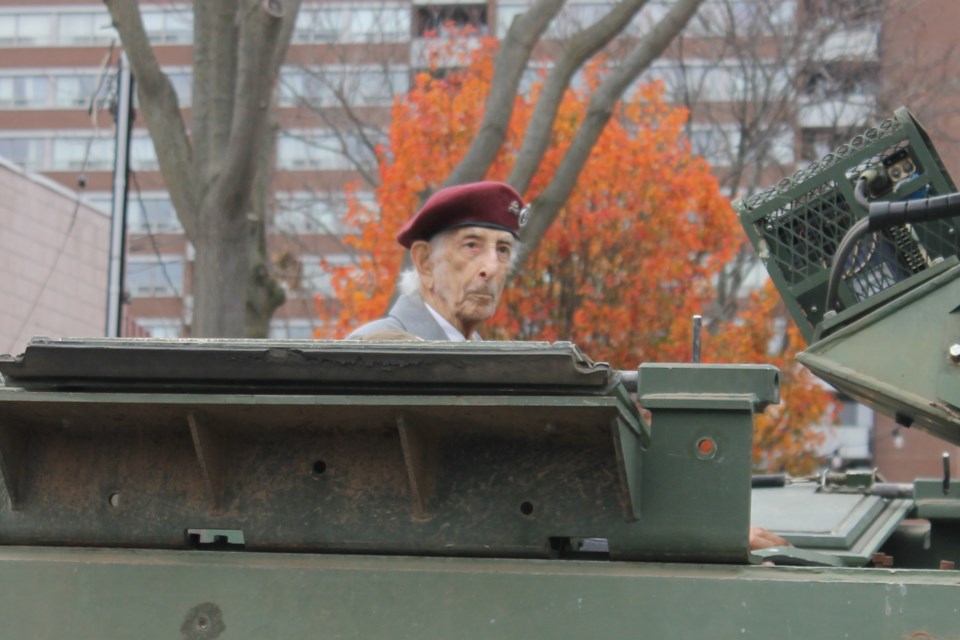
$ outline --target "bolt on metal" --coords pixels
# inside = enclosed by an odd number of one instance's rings
[[[948,349],[948,353],[951,360],[956,363],[960,361],[960,343],[955,343],[950,345]]]

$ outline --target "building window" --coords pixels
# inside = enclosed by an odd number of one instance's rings
[[[812,17],[828,19],[841,20],[850,25],[857,25],[869,22],[876,21],[881,18],[886,7],[884,0],[803,0],[803,13]]]
[[[109,77],[102,78],[93,72],[88,70],[65,73],[61,70],[58,74],[37,73],[0,76],[0,108],[22,109],[27,108],[87,108],[92,98],[97,97],[101,98],[111,91],[113,83]]]
[[[193,22],[192,9],[185,7],[180,7],[163,10],[145,10],[141,11],[144,27],[152,44],[190,44],[193,39]]]
[[[406,67],[389,69],[375,68],[316,67],[311,69],[286,67],[282,71],[279,98],[280,104],[284,106],[305,105],[311,107],[338,107],[347,104],[351,106],[390,106],[395,96],[405,94],[409,89],[409,73]]]
[[[416,36],[421,37],[450,35],[445,32],[450,28],[458,32],[467,29],[473,29],[479,36],[488,33],[487,8],[486,4],[463,4],[439,5],[416,6]]]
[[[52,153],[50,161],[46,167],[50,170],[57,171],[88,170],[108,170],[113,167],[115,152],[115,141],[109,138],[93,138],[69,137],[67,138],[54,138],[52,142]]]
[[[109,81],[104,81],[98,88],[98,76],[91,74],[54,75],[54,86],[53,105],[62,108],[86,108],[99,88],[99,95],[104,96],[109,90]]]
[[[343,232],[343,217],[348,207],[342,194],[319,194],[304,193],[300,194],[277,195],[273,225],[275,231],[296,235],[305,234],[338,235]]]
[[[0,156],[28,170],[40,170],[45,167],[47,158],[47,140],[40,138],[0,138]]]
[[[731,34],[758,36],[764,35],[773,36],[796,28],[796,3],[791,1],[761,2],[754,0],[706,0],[685,30],[685,35],[697,37],[724,37]]]
[[[300,43],[333,42],[338,40],[341,27],[341,11],[337,9],[312,9],[302,8],[297,18],[293,40]]]
[[[14,76],[0,77],[0,108],[18,108],[41,107],[47,106],[49,99],[49,79],[46,75],[34,76]]]
[[[277,145],[277,168],[284,170],[351,170],[358,164],[375,162],[372,151],[360,135],[345,132],[338,135],[320,130],[298,132],[285,132],[280,135]],[[382,134],[375,131],[366,131],[364,137],[375,142],[382,142]]]
[[[57,24],[57,42],[62,45],[79,45],[106,44],[118,37],[111,20],[109,13],[105,10],[94,13],[59,13]]]
[[[281,134],[277,143],[277,165],[278,169],[299,170],[306,170],[324,168],[332,168],[332,160],[335,154],[333,149],[324,145],[334,142],[330,140],[324,140],[316,136],[306,137],[294,134]]]
[[[746,68],[734,61],[713,61],[695,59],[686,61],[682,64],[667,62],[656,63],[642,76],[641,83],[661,79],[666,86],[666,95],[678,102],[752,102],[760,100],[770,101],[793,94],[792,79],[793,69],[782,65],[758,64]]]
[[[183,230],[169,196],[165,194],[150,194],[141,196],[132,195],[128,202],[127,223],[127,230],[132,233],[175,233]]]
[[[271,320],[269,330],[268,337],[272,339],[312,339],[313,331],[313,322],[307,318],[289,318],[285,319],[275,319]]]
[[[392,104],[395,96],[405,94],[409,89],[409,72],[405,69],[400,70],[380,71],[363,71],[354,75],[353,82],[350,86],[351,94],[355,96],[359,104],[369,106],[388,106]]]
[[[408,5],[388,6],[379,5],[367,7],[332,7],[302,8],[297,17],[293,39],[294,43],[361,43],[400,42],[409,40],[411,27]]]
[[[408,40],[410,36],[410,25],[409,10],[405,7],[381,7],[365,8],[353,7],[345,14],[344,35],[347,42],[392,42]]]
[[[131,297],[180,297],[183,289],[184,273],[184,260],[182,256],[129,256],[125,276],[126,289]]]
[[[159,167],[155,149],[152,139],[147,135],[138,135],[131,138],[130,143],[130,162],[131,168],[135,171],[156,171]]]
[[[52,14],[16,14],[0,13],[0,46],[34,46],[51,44],[51,34]]]
[[[152,338],[177,338],[181,337],[183,329],[183,322],[178,318],[145,318],[139,317],[135,319],[136,324],[146,330]]]

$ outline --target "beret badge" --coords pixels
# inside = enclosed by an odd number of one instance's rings
[[[519,227],[523,227],[526,223],[530,206],[528,205],[521,208],[520,202],[515,200],[510,203],[508,210],[509,212],[517,217],[517,222]]]

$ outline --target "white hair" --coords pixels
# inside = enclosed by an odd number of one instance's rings
[[[400,276],[400,291],[402,295],[410,295],[418,291],[420,286],[420,278],[418,273],[415,268],[411,268],[402,272]]]
[[[401,272],[399,286],[401,295],[411,295],[419,290],[421,282],[418,271],[414,268],[410,268]],[[430,246],[430,253],[428,256],[428,261],[432,256],[440,254],[442,249],[452,236],[455,229],[448,229],[434,236],[428,243]],[[509,266],[510,273],[512,273],[516,265],[516,261],[520,252],[521,246],[520,241],[515,241],[511,254]]]

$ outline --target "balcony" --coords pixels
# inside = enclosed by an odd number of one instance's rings
[[[820,49],[817,59],[822,62],[857,61],[867,62],[878,60],[878,54],[879,26],[839,29],[825,36]]]

